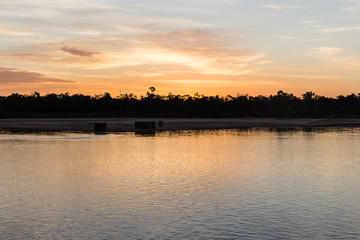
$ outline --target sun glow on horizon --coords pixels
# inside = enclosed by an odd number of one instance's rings
[[[36,0],[29,2],[24,0],[6,1],[0,3],[1,20],[0,29],[0,95],[6,95],[14,92],[29,93],[36,91],[47,93],[53,92],[57,93],[64,92],[91,94],[98,94],[105,91],[114,94],[121,91],[144,93],[149,86],[156,86],[162,93],[169,92],[184,94],[199,92],[206,95],[248,94],[257,95],[269,95],[281,90],[299,95],[307,91],[313,91],[322,95],[333,96],[360,92],[358,82],[360,74],[360,48],[357,42],[360,33],[360,29],[355,20],[360,10],[355,1],[346,1],[331,0],[324,2],[315,2],[307,0],[294,4],[276,0],[270,2],[266,0],[237,2],[231,1],[213,1],[206,3],[196,0],[183,2],[178,0],[160,3],[153,1],[140,2],[97,0],[62,1],[55,4]],[[306,13],[310,11],[315,13],[312,18]]]

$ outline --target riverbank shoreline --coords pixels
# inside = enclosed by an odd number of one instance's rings
[[[268,128],[292,128],[303,127],[307,128],[320,127],[360,127],[360,119],[290,119],[268,118],[17,118],[13,119],[0,119],[0,130],[11,131],[50,131],[91,132],[91,124],[98,123],[107,123],[107,132],[135,132],[134,121],[154,121],[156,125],[156,131],[163,131],[188,130],[202,130],[225,129],[259,128],[263,127]],[[159,125],[159,121],[163,121],[163,126]]]

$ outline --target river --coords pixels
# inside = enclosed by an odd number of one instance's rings
[[[161,132],[152,137],[125,133],[99,135],[76,133],[42,133],[34,134],[0,133],[0,239],[224,239],[360,239],[360,128],[321,128],[317,129],[265,129]]]

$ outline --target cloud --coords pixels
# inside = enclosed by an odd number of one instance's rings
[[[318,48],[313,48],[309,51],[304,56],[313,58],[327,62],[326,67],[327,71],[338,69],[349,71],[354,71],[359,72],[360,63],[360,59],[357,55],[353,54],[350,54],[342,49],[344,48],[332,47],[316,47]]]
[[[325,75],[303,74],[275,74],[267,73],[265,74],[256,74],[256,76],[269,77],[283,78],[290,79],[340,79],[341,77],[342,76],[334,75]]]
[[[360,26],[347,26],[331,27],[322,25],[319,21],[305,20],[300,21],[300,22],[311,26],[312,27],[319,30],[319,31],[327,33],[333,33],[351,31],[358,31],[360,30]]]
[[[226,75],[236,75],[243,72],[256,65],[262,63],[265,54],[261,53],[254,54],[247,50],[238,47],[229,42],[229,36],[207,30],[199,29],[186,29],[181,30],[151,35],[148,42],[149,45],[156,47],[162,51],[152,56],[163,60],[189,66],[201,73],[222,73]]]
[[[297,39],[293,36],[275,36],[275,38],[282,40],[288,40]]]
[[[73,81],[66,80],[55,78],[49,77],[40,73],[35,72],[31,72],[14,68],[12,68],[0,67],[0,83],[31,83],[73,83]]]
[[[60,49],[63,51],[75,56],[82,57],[84,57],[88,59],[94,59],[94,55],[99,54],[98,52],[91,52],[83,50],[78,49],[73,47],[65,46],[64,46]]]
[[[348,27],[344,27],[328,28],[322,28],[321,30],[322,32],[331,33],[337,32],[352,31],[356,31],[360,30],[360,26],[352,26]]]
[[[341,8],[341,10],[349,12],[356,12],[360,11],[360,5],[353,5],[349,6],[346,6]]]
[[[298,22],[300,22],[306,24],[318,24],[318,21],[312,20],[302,20]]]
[[[315,53],[323,55],[337,55],[343,52],[343,49],[342,48],[334,47],[316,47],[318,48],[313,48],[314,51],[315,49]]]
[[[292,5],[283,5],[279,4],[281,5],[273,4],[267,4],[269,5],[264,5],[265,8],[269,8],[279,10],[292,10],[301,9],[301,7],[300,6]]]
[[[154,76],[165,75],[171,73],[195,73],[208,74],[237,75],[256,71],[257,66],[265,62],[265,54],[251,51],[245,48],[238,36],[233,36],[228,34],[224,34],[220,31],[212,31],[204,29],[184,29],[180,30],[160,32],[129,37],[126,41],[120,37],[109,39],[105,45],[103,40],[101,44],[114,51],[107,51],[107,49],[101,49],[102,53],[101,61],[97,62],[96,64],[86,65],[86,71],[101,72],[102,74],[121,75]],[[100,49],[94,46],[91,48]]]

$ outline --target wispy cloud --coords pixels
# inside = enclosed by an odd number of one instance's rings
[[[283,78],[290,79],[337,79],[341,78],[341,76],[327,75],[323,75],[305,74],[277,74],[267,73],[265,74],[256,74],[256,76],[269,77]]]
[[[241,48],[237,42],[235,43],[228,39],[230,37],[219,32],[202,29],[184,29],[175,31],[154,33],[146,35],[136,36],[131,40],[125,41],[122,45],[127,47],[117,47],[117,51],[109,52],[106,51],[102,52],[101,62],[86,67],[91,70],[128,68],[128,73],[134,75],[137,70],[139,75],[143,74],[150,75],[163,75],[172,72],[182,73],[187,72],[207,74],[216,74],[231,75],[244,74],[244,72],[254,71],[258,65],[265,63],[265,53],[255,53],[245,48]],[[111,47],[119,41],[116,37],[106,44]]]
[[[279,10],[292,10],[301,9],[302,7],[295,5],[290,5],[274,4],[268,4],[263,6],[266,8],[267,8]]]
[[[318,24],[319,22],[315,20],[302,20],[299,22],[306,24]]]
[[[63,51],[72,55],[79,57],[86,58],[88,60],[95,61],[94,55],[99,54],[98,52],[94,52],[82,50],[74,47],[64,46],[60,49]]]
[[[225,41],[226,37],[225,37],[219,33],[215,33],[207,30],[199,29],[195,30],[191,29],[189,30],[181,30],[153,35],[151,35],[148,43],[161,49],[169,53],[175,57],[172,59],[178,59],[180,63],[190,66],[202,73],[217,73],[221,72],[224,74],[237,74],[254,66],[261,63],[264,59],[265,55],[262,53],[252,53],[244,48],[235,47]],[[163,60],[167,60],[171,62],[172,58],[166,58],[164,55]]]
[[[360,10],[360,5],[351,5],[349,6],[341,7],[340,9],[347,12],[359,12]]]
[[[275,38],[282,40],[289,40],[296,39],[296,37],[292,36],[275,36]]]
[[[320,21],[312,20],[302,20],[299,22],[306,24],[311,27],[315,29],[317,29],[322,32],[329,33],[333,33],[351,31],[359,31],[360,29],[360,25],[356,26],[337,26],[335,27],[323,25]]]
[[[360,26],[349,26],[345,27],[324,27],[320,30],[323,32],[330,33],[340,32],[349,31],[358,31],[360,30]]]
[[[316,54],[325,55],[337,55],[343,52],[343,48],[333,47],[316,47],[318,48],[313,48],[313,49]]]
[[[313,58],[321,61],[326,62],[326,69],[329,71],[336,69],[344,71],[344,70],[349,71],[354,71],[359,72],[360,63],[360,59],[357,55],[353,54],[350,54],[345,51],[345,49],[337,47],[317,47],[309,50],[304,56]]]
[[[66,80],[57,78],[53,78],[42,74],[40,73],[34,72],[13,68],[0,67],[0,83],[17,83],[15,84],[22,83],[73,83],[73,81]]]

